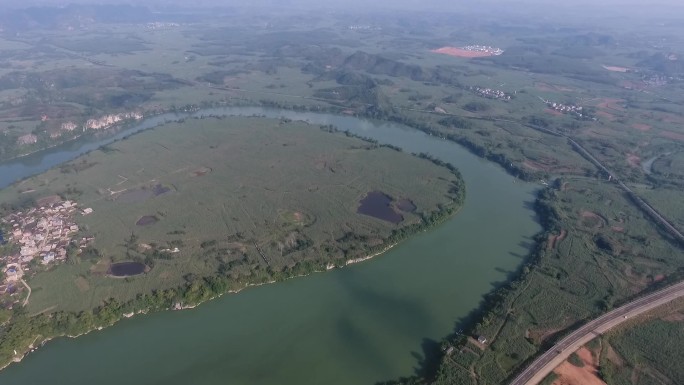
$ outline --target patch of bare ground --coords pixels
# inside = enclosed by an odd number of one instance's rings
[[[612,363],[614,365],[618,367],[623,367],[625,364],[625,362],[618,352],[617,353],[613,347],[607,342],[605,341],[602,343],[606,344],[606,359]]]
[[[602,215],[590,211],[584,210],[580,212],[580,224],[586,227],[593,229],[598,229],[604,227],[607,223],[606,219]]]
[[[640,168],[641,162],[641,158],[638,156],[634,154],[630,154],[628,153],[626,157],[626,161],[628,165],[634,168]]]
[[[633,125],[632,123],[632,128],[636,129],[643,132],[648,131],[652,128],[650,125],[642,123],[634,123]]]
[[[553,382],[553,385],[606,385],[606,383],[602,381],[598,375],[598,367],[591,352],[586,347],[582,347],[577,352],[577,354],[583,362],[584,366],[580,368],[566,361],[557,367],[554,371],[559,377]]]
[[[665,130],[660,133],[660,136],[670,139],[671,139],[684,142],[684,133],[681,133],[670,131]]]
[[[547,250],[552,250],[556,248],[557,244],[565,238],[567,234],[567,232],[565,229],[561,229],[560,234],[556,235],[553,234],[548,236]]]
[[[596,107],[602,110],[611,110],[621,112],[625,111],[624,107],[623,107],[619,104],[625,101],[624,100],[611,98],[605,98],[601,99],[601,102]]]
[[[555,116],[561,116],[564,114],[559,111],[554,110],[546,107],[545,112]]]

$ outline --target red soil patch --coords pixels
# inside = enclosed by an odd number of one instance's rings
[[[587,348],[583,347],[577,351],[578,356],[581,358],[585,365],[581,368],[574,365],[566,361],[557,367],[554,371],[559,377],[558,379],[553,382],[553,385],[607,385],[598,377],[598,366],[594,361],[594,359],[590,351]]]
[[[561,231],[559,235],[549,235],[548,239],[547,248],[549,250],[555,249],[558,243],[564,239],[565,239],[566,235],[567,235],[567,231],[563,229],[561,229]]]
[[[631,167],[638,168],[640,167],[640,161],[641,161],[640,157],[634,154],[627,154],[626,160],[627,162]]]
[[[561,112],[548,108],[544,111],[552,115],[557,116],[562,116],[563,114]]]
[[[611,230],[615,232],[622,233],[624,232],[624,227],[614,226],[610,228],[612,229]]]
[[[650,130],[652,127],[650,125],[641,123],[635,123],[631,125],[633,126],[632,127],[640,131],[644,132]]]
[[[660,136],[670,139],[681,141],[684,141],[684,134],[676,132],[670,131],[661,131]]]
[[[493,54],[487,52],[479,51],[471,51],[460,48],[455,47],[451,47],[445,46],[447,47],[443,47],[436,49],[430,51],[430,52],[449,55],[450,56],[466,58],[486,57],[493,56]]]
[[[530,160],[526,160],[522,163],[524,167],[531,169],[535,171],[539,171],[543,170],[544,171],[548,171],[548,168],[545,166],[538,163]]]
[[[654,277],[654,282],[658,282],[663,280],[665,277],[665,275],[661,274],[659,274]]]
[[[597,106],[597,108],[602,109],[607,109],[619,111],[624,111],[624,108],[617,103],[622,102],[624,101],[620,99],[606,98],[604,98]]]
[[[673,114],[663,113],[661,113],[657,115],[663,122],[670,123],[684,123],[684,118],[681,117]]]
[[[580,215],[582,219],[581,221],[585,226],[590,227],[594,229],[604,227],[606,224],[606,220],[600,215],[596,213],[589,211],[583,210],[585,211],[581,211]]]

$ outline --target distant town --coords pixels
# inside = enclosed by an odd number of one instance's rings
[[[481,52],[496,56],[500,55],[504,53],[504,50],[500,48],[497,48],[489,46],[477,45],[469,45],[467,46],[461,47],[463,50],[477,52]]]

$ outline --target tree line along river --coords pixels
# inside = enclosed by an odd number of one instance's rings
[[[532,208],[536,186],[516,180],[498,166],[474,156],[461,146],[397,124],[334,115],[261,108],[226,107],[203,110],[189,114],[164,114],[147,119],[106,139],[82,139],[0,165],[0,188],[68,161],[83,153],[138,131],[180,118],[225,115],[281,117],[332,126],[402,148],[407,152],[426,153],[458,167],[466,184],[466,202],[457,215],[435,229],[417,235],[373,260],[340,269],[249,289],[208,302],[193,310],[137,316],[120,322],[112,327],[73,339],[59,338],[0,372],[0,385],[56,383],[115,385],[123,383],[146,384],[370,384],[413,374],[425,357],[424,349],[454,331],[479,304],[485,294],[504,281],[523,261],[533,243],[532,236],[541,230]]]

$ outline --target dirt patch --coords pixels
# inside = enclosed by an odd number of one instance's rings
[[[641,166],[641,158],[638,156],[634,154],[627,154],[626,161],[631,167],[636,168],[640,168]]]
[[[554,371],[559,377],[558,379],[553,382],[553,385],[607,385],[598,377],[598,368],[590,351],[587,348],[583,347],[577,351],[577,354],[584,363],[584,366],[580,368],[566,361],[557,367]]]
[[[613,347],[605,342],[603,342],[607,344],[606,352],[606,358],[613,364],[618,367],[623,367],[625,363],[623,359],[613,348],[611,348]]]
[[[557,244],[564,239],[566,238],[567,232],[565,229],[561,229],[560,234],[558,235],[549,235],[548,240],[547,248],[548,250],[552,250],[556,248]]]
[[[606,219],[602,216],[594,212],[584,210],[580,212],[581,220],[580,219],[581,225],[589,228],[596,229],[604,227],[607,223]]]
[[[660,136],[670,139],[676,140],[684,142],[684,133],[680,133],[671,131],[661,131]]]
[[[525,167],[535,171],[548,171],[548,167],[545,166],[537,162],[529,160],[526,159],[522,164]]]
[[[73,281],[81,292],[85,292],[89,290],[90,288],[89,282],[86,278],[79,276]]]
[[[494,56],[494,54],[488,52],[480,51],[473,51],[467,50],[460,48],[447,46],[436,49],[429,51],[434,53],[443,54],[456,57],[468,58],[487,57]]]
[[[616,226],[612,226],[611,229],[612,231],[620,233],[623,233],[625,229],[623,228],[625,227]]]
[[[60,196],[58,195],[52,195],[45,197],[41,198],[36,201],[37,206],[50,206],[61,201],[62,200]]]
[[[668,322],[672,322],[677,323],[684,322],[684,314],[682,313],[673,313],[662,317],[662,320]]]
[[[625,111],[624,107],[623,107],[619,104],[625,101],[624,100],[611,98],[603,98],[599,104],[597,104],[597,108],[604,110],[610,110],[622,112]]]
[[[631,125],[633,128],[643,132],[648,131],[652,128],[650,125],[642,123],[635,123]]]
[[[561,116],[564,114],[559,111],[553,109],[547,108],[546,107],[545,112],[554,116]]]
[[[213,171],[212,170],[212,169],[208,167],[202,167],[191,172],[191,176],[195,177],[199,177],[204,176]]]

